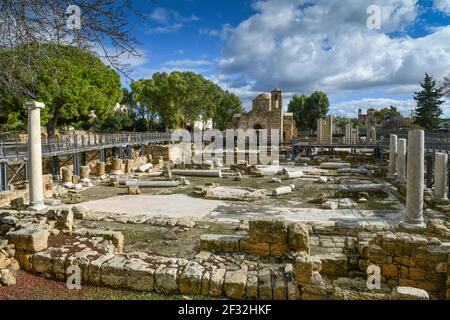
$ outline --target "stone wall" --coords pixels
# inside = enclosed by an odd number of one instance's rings
[[[248,235],[202,235],[200,246],[203,250],[209,250],[219,252],[242,252],[267,257],[282,257],[291,252],[309,252],[309,240],[308,227],[302,224],[294,223],[287,223],[282,219],[256,219],[249,221],[249,231]]]

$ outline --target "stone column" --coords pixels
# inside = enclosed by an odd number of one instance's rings
[[[389,174],[390,178],[395,178],[395,177],[397,173],[397,156],[398,152],[397,137],[396,135],[390,135],[390,144],[389,163]]]
[[[377,141],[376,129],[375,127],[371,127],[371,141],[374,145]]]
[[[405,139],[398,139],[398,145],[397,166],[397,171],[398,169],[396,182],[401,184],[405,184],[406,182],[406,168],[407,168],[406,164],[407,144],[407,140]]]
[[[425,143],[424,130],[416,129],[408,132],[408,148],[407,171],[406,208],[401,226],[409,229],[420,228],[425,228],[424,220],[423,216],[424,196],[424,141]]]
[[[443,203],[448,202],[448,198],[447,194],[448,188],[448,155],[445,153],[435,153],[435,165],[434,188],[434,201],[438,203]]]
[[[73,177],[72,171],[68,168],[65,167],[61,169],[62,175],[62,179],[63,183],[72,183],[72,175]]]
[[[96,169],[96,175],[102,177],[100,176],[104,176],[106,173],[105,167],[105,163],[103,162],[99,162],[98,164],[97,162]]]
[[[347,144],[351,144],[351,125],[349,124],[347,124],[345,128],[345,139],[344,143]]]
[[[329,116],[327,117],[326,130],[326,143],[331,145],[333,142],[334,123],[334,118],[333,116]]]
[[[114,158],[112,161],[111,172],[110,174],[115,175],[119,175],[123,174],[122,169],[122,159],[118,158]]]
[[[317,120],[317,142],[318,144],[322,144],[323,142],[323,118],[322,120],[321,118]]]
[[[90,171],[90,167],[88,166],[84,166],[80,167],[80,181],[84,182],[85,181],[90,181],[89,177]]]
[[[29,186],[30,209],[34,211],[39,211],[45,209],[44,200],[42,166],[42,157],[41,134],[40,111],[46,106],[42,103],[33,101],[25,104],[25,106],[28,110],[28,152],[30,185]]]

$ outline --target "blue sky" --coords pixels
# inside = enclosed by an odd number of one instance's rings
[[[156,71],[189,70],[200,73],[225,88],[239,95],[248,109],[252,98],[262,91],[270,91],[278,86],[285,92],[285,105],[293,94],[309,94],[315,90],[323,90],[330,96],[331,112],[338,115],[355,116],[357,109],[378,108],[396,105],[406,116],[414,107],[413,94],[426,72],[434,75],[439,83],[444,75],[450,74],[450,0],[307,0],[229,0],[223,1],[201,0],[159,0],[155,3],[139,0],[135,4],[149,19],[144,22],[132,20],[132,32],[140,42],[141,57],[128,59],[133,68],[132,79],[149,78]],[[372,30],[367,27],[367,8],[372,5],[378,5],[381,15],[381,29]],[[447,101],[444,109],[445,115],[450,117],[450,105]]]

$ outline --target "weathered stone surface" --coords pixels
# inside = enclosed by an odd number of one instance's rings
[[[275,275],[274,279],[273,294],[273,299],[276,300],[286,300],[287,293],[286,290],[286,284],[284,274],[281,272],[276,272]]]
[[[211,272],[207,271],[205,272],[204,273],[201,282],[201,295],[206,296],[210,295],[209,294],[210,286]]]
[[[263,300],[272,300],[273,296],[272,285],[271,273],[270,270],[264,270],[264,269],[258,271],[258,299]]]
[[[16,280],[11,271],[7,269],[3,269],[5,270],[0,270],[0,283],[6,286],[11,286],[16,284]]]
[[[309,253],[309,233],[308,228],[305,224],[294,223],[289,225],[288,230],[288,246],[290,250],[297,251],[304,251]]]
[[[127,261],[126,256],[120,255],[116,255],[115,257],[107,261],[102,265],[101,270],[101,279],[102,283],[115,287],[126,287],[129,274],[126,270],[125,265],[126,267]]]
[[[202,280],[203,274],[205,270],[199,263],[195,262],[189,262],[185,267],[180,277],[179,282],[179,287],[180,293],[189,294],[199,295],[201,293],[202,285]]]
[[[178,291],[178,272],[177,268],[169,267],[162,265],[156,269],[154,274],[155,282],[155,287],[156,291],[164,293],[172,293]]]
[[[243,236],[229,235],[220,235],[208,234],[204,234],[200,236],[200,245],[201,249],[206,250],[225,252],[239,252],[239,244],[240,240],[245,238]]]
[[[45,251],[39,252],[33,255],[32,261],[33,271],[37,273],[47,274],[51,274],[53,271],[53,260],[51,252],[51,250],[47,250]]]
[[[97,284],[101,284],[101,269],[103,264],[114,257],[114,254],[110,254],[106,255],[103,255],[96,259],[93,259],[90,263],[88,269],[88,278],[90,283]]]
[[[118,231],[103,230],[85,229],[79,229],[74,232],[74,234],[79,235],[86,236],[101,237],[107,240],[110,240],[117,250],[118,253],[122,253],[123,249],[124,237],[122,233]]]
[[[391,299],[394,300],[429,300],[429,296],[427,292],[425,290],[409,287],[395,287],[392,292]]]
[[[141,194],[141,190],[140,190],[139,186],[128,186],[128,195],[137,195]]]
[[[7,217],[0,218],[0,222],[1,224],[5,224],[13,226],[20,220],[17,217],[13,216],[5,216]]]
[[[237,271],[227,271],[225,277],[224,286],[224,290],[227,296],[232,299],[242,299],[245,295],[245,289],[247,281],[247,272],[243,270],[239,270]]]
[[[151,268],[149,264],[139,259],[132,258],[127,262],[126,267],[129,275],[127,281],[127,286],[132,289],[136,290],[145,291],[154,291],[154,272],[155,270]]]
[[[258,295],[258,273],[255,271],[249,271],[247,274],[246,296],[249,299],[257,299]]]
[[[251,243],[267,243],[278,244],[276,243],[287,244],[287,227],[286,222],[282,219],[261,219],[257,220],[249,220],[249,235]]]
[[[302,255],[297,257],[296,258],[294,265],[294,276],[296,280],[300,283],[309,283],[313,274],[313,262],[310,256],[308,255]]]
[[[342,254],[331,254],[329,255],[321,255],[319,256],[322,265],[321,269],[321,273],[327,275],[334,277],[342,277],[348,275],[348,259],[346,255]]]
[[[6,234],[10,243],[14,244],[16,249],[24,252],[33,253],[41,251],[46,249],[48,245],[48,240],[49,234],[48,230],[36,227],[28,227],[15,231],[11,231]]]
[[[218,268],[220,269],[213,269],[211,273],[211,278],[210,282],[209,295],[214,297],[221,296],[223,291],[223,285],[225,277],[226,269],[222,268]]]

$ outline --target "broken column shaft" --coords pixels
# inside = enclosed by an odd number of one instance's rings
[[[390,178],[395,178],[395,177],[397,173],[397,157],[398,151],[397,136],[395,135],[390,135],[390,143],[389,162],[389,174]]]
[[[439,203],[440,202],[444,202],[448,201],[447,191],[448,185],[447,187],[448,173],[448,155],[445,153],[435,153],[435,164],[434,187],[434,200]]]
[[[398,139],[398,145],[397,164],[397,168],[398,172],[397,173],[397,177],[396,181],[401,184],[405,184],[406,182],[406,168],[407,168],[406,164],[407,144],[407,140],[405,139]]]
[[[403,219],[402,225],[406,228],[423,228],[425,227],[423,215],[424,197],[424,143],[425,139],[423,130],[417,129],[409,132],[408,137],[408,149],[407,172],[406,208]]]

